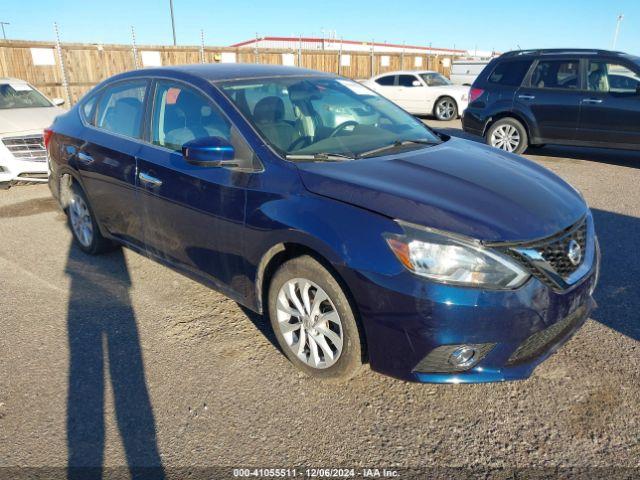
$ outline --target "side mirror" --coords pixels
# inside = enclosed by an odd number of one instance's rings
[[[53,98],[52,101],[53,105],[56,106],[62,106],[65,102],[65,100],[61,98]]]
[[[235,166],[235,162],[233,162],[235,155],[234,147],[226,140],[220,137],[204,137],[185,143],[182,147],[182,154],[184,158],[188,163],[199,166],[217,167],[224,166]]]
[[[414,87],[419,87],[423,85],[417,80],[413,80],[412,85]]]

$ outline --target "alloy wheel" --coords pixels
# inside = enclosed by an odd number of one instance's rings
[[[90,213],[87,205],[83,198],[79,194],[74,194],[69,205],[69,217],[73,231],[77,239],[83,246],[89,248],[93,240],[93,226]]]
[[[511,125],[506,124],[499,126],[492,132],[490,142],[492,146],[510,152],[516,151],[521,141],[521,136],[517,129]]]
[[[302,278],[295,278],[288,281],[280,288],[277,298],[277,318],[280,331],[287,345],[300,360],[312,368],[323,369],[330,367],[339,359],[343,349],[344,333],[340,317],[332,301],[324,290],[312,281]]]
[[[439,119],[444,120],[450,120],[453,118],[456,108],[454,102],[451,100],[445,99],[440,101],[437,105],[437,115]]]

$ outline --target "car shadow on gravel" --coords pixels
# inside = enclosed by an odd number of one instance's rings
[[[640,310],[640,257],[638,253],[638,239],[640,239],[640,218],[633,217],[602,210],[592,209],[595,225],[600,244],[602,256],[600,279],[594,296],[599,306],[591,315],[597,321],[635,340],[640,342],[640,322],[637,317]]]
[[[154,417],[147,388],[136,320],[129,293],[131,283],[123,252],[119,249],[107,255],[89,257],[72,244],[68,253],[66,273],[70,278],[70,290],[67,315],[69,350],[70,351],[67,414],[68,479],[108,478],[110,473],[103,471],[105,443],[105,383],[110,380],[115,406],[115,416],[132,479],[146,478],[164,479],[164,472],[158,450]]]

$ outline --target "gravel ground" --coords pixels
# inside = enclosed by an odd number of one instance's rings
[[[574,338],[523,382],[471,385],[426,385],[405,383],[366,370],[346,385],[321,384],[300,375],[276,349],[266,323],[219,294],[128,250],[90,259],[73,247],[63,214],[58,211],[45,186],[20,186],[0,193],[0,468],[0,479],[12,466],[65,467],[69,457],[108,467],[163,464],[169,477],[186,478],[177,467],[422,467],[503,468],[630,468],[615,475],[640,475],[640,332],[639,313],[640,259],[637,246],[640,239],[640,154],[551,147],[533,151],[530,157],[556,172],[581,190],[593,208],[603,253],[603,271],[596,297],[600,307]],[[459,121],[434,125],[458,136]],[[222,478],[222,473],[210,474],[209,478]]]

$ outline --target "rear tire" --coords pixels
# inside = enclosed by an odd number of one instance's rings
[[[309,376],[325,380],[344,381],[356,374],[362,365],[362,354],[363,350],[362,337],[349,301],[340,285],[330,272],[311,256],[305,255],[290,260],[281,265],[271,280],[268,295],[268,313],[274,333],[283,352],[294,365]]]
[[[70,228],[77,246],[84,252],[91,255],[97,255],[115,249],[118,245],[103,236],[100,231],[94,214],[90,206],[88,199],[82,189],[75,182],[71,187],[71,197],[68,205],[65,210],[67,215],[69,228]]]
[[[510,117],[505,117],[492,124],[486,133],[485,138],[486,143],[489,145],[511,153],[522,154],[528,147],[528,135],[522,123],[515,119]]]
[[[441,121],[447,121],[454,120],[458,118],[458,109],[456,101],[450,97],[443,97],[438,99],[434,107],[434,114],[436,118]]]

